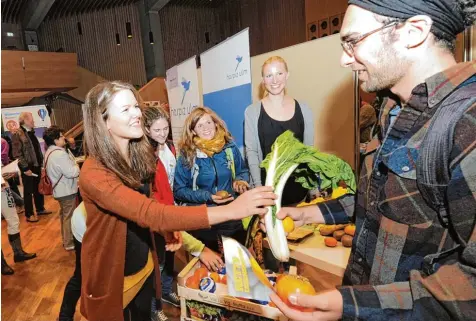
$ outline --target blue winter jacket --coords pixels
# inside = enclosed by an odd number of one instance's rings
[[[235,173],[235,180],[241,180],[249,182],[249,172],[238,148],[234,142],[227,143],[221,152],[209,157],[201,151],[197,151],[194,164],[191,169],[186,165],[184,156],[180,156],[177,161],[174,184],[174,197],[177,203],[186,203],[190,205],[197,204],[204,204],[213,205],[212,195],[219,191],[224,190],[236,197],[237,196],[233,189],[233,182],[231,164],[234,163]],[[226,151],[228,149],[233,155],[232,161]]]

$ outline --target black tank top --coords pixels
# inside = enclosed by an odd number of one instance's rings
[[[145,267],[148,257],[149,248],[151,248],[151,235],[149,229],[140,226],[136,223],[128,220],[126,220],[127,227],[126,242],[126,251],[125,258],[124,275],[127,276],[135,274]],[[150,195],[150,190],[148,182],[145,182],[139,187],[138,192],[149,197]]]
[[[304,118],[299,104],[295,99],[295,111],[293,116],[291,119],[284,121],[279,121],[270,117],[265,110],[262,103],[260,114],[258,121],[258,133],[263,159],[271,152],[271,148],[278,136],[279,136],[287,130],[292,131],[297,139],[302,142],[304,138],[304,126],[305,128]],[[299,184],[295,182],[295,178],[292,174],[287,182],[283,191],[282,202],[283,206],[301,202],[306,196],[308,191]],[[266,177],[266,170],[261,168],[261,181],[264,186]]]

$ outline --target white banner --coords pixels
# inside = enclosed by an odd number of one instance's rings
[[[249,39],[249,32],[248,28],[244,30],[207,51],[200,56],[201,60],[202,77],[203,95],[204,105],[214,110],[225,122],[239,148],[243,150],[243,134],[244,112],[247,106],[252,103],[251,73],[250,62]]]
[[[181,136],[184,122],[186,118],[194,108],[200,104],[200,97],[196,64],[196,56],[194,56],[180,64],[173,67],[167,70],[166,81],[168,94],[171,122],[171,127],[173,140],[176,147],[178,147],[178,142]]]
[[[25,112],[31,112],[35,123],[35,127],[41,128],[42,127],[47,128],[51,126],[51,121],[47,111],[46,106],[42,105],[38,105],[34,106],[18,107],[6,108],[2,108],[1,112],[2,114],[2,119],[5,131],[11,132],[12,131],[19,128],[19,124],[18,120],[20,113]]]
[[[45,150],[45,144],[43,138],[43,133],[45,129],[51,126],[51,122],[50,117],[47,111],[46,106],[42,105],[38,105],[34,106],[18,107],[6,108],[2,108],[1,112],[3,125],[6,132],[11,132],[19,128],[19,115],[23,112],[28,112],[32,113],[35,125],[35,133],[40,143],[43,153]]]

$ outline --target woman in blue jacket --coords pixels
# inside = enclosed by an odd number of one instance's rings
[[[249,186],[249,172],[238,148],[234,142],[223,121],[217,114],[207,107],[196,107],[185,121],[181,140],[179,146],[181,151],[177,163],[174,184],[174,195],[176,202],[192,206],[203,204],[210,206],[218,206],[229,202],[234,199],[237,194],[245,192]],[[241,243],[245,242],[246,235],[241,221],[229,221],[212,227],[211,230],[201,230],[191,233],[213,251],[219,251],[219,241],[221,235],[232,237]]]

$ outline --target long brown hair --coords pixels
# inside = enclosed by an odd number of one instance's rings
[[[288,72],[288,67],[286,62],[282,57],[278,56],[273,56],[269,58],[263,63],[263,64],[261,68],[261,74],[263,78],[264,76],[264,70],[265,66],[274,62],[278,62],[283,63],[285,68],[286,72]],[[260,98],[265,98],[269,94],[265,87],[263,82],[261,82],[260,87]],[[286,87],[284,93],[286,94],[287,92]]]
[[[217,130],[220,129],[225,133],[225,139],[226,143],[232,142],[232,137],[228,130],[227,131],[226,125],[224,122],[214,111],[207,107],[195,107],[192,111],[187,117],[184,123],[181,139],[179,143],[179,147],[181,151],[182,156],[185,157],[186,162],[185,163],[188,167],[192,167],[197,147],[194,143],[193,138],[196,136],[193,131],[198,121],[205,115],[210,115],[217,127]]]
[[[165,108],[165,104],[161,104],[161,106],[151,106],[143,108],[142,113],[142,127],[144,132],[148,137],[149,141],[153,147],[157,147],[158,143],[149,136],[150,132],[150,128],[153,124],[156,121],[163,118],[168,122],[170,129],[170,118],[169,114]],[[169,133],[170,136],[170,130]]]
[[[129,164],[120,152],[106,126],[110,104],[117,93],[123,90],[130,90],[134,95],[138,102],[140,102],[140,96],[136,89],[130,84],[120,81],[101,82],[88,92],[83,108],[84,140],[85,154],[99,161],[106,167],[115,173],[122,181],[126,185],[132,188],[138,188],[144,180],[150,179],[155,172],[155,161],[152,148],[144,134],[140,139],[131,139],[129,142]]]

